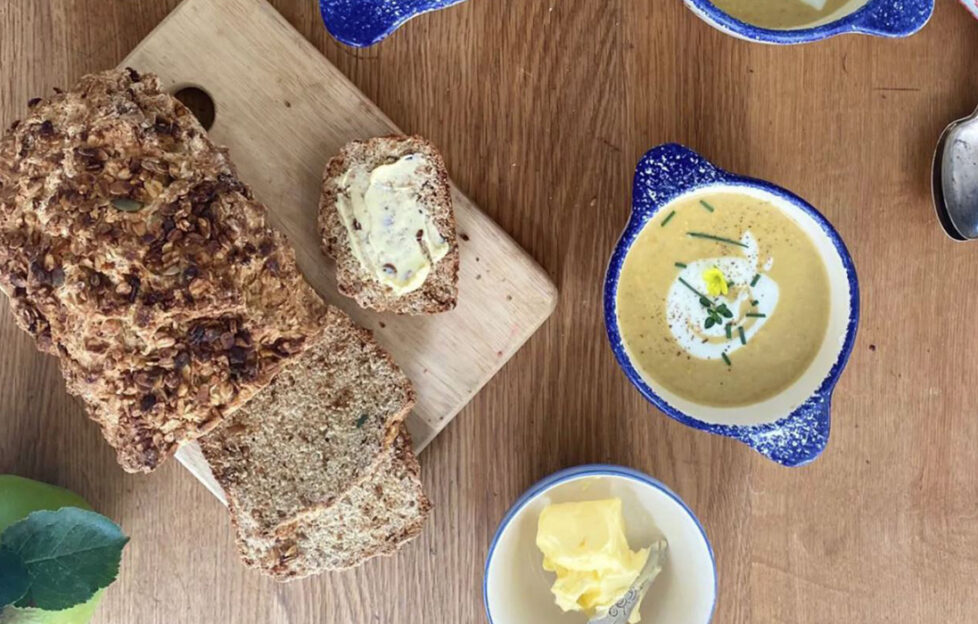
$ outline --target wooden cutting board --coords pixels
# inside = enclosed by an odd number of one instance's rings
[[[123,65],[159,75],[165,87],[173,93],[190,86],[202,89],[214,100],[215,118],[210,132],[217,142],[228,146],[241,175],[269,209],[272,221],[286,234],[297,251],[298,262],[307,279],[327,301],[346,310],[360,324],[372,330],[417,387],[418,403],[407,422],[419,451],[436,436],[551,314],[557,301],[557,291],[545,272],[497,225],[459,191],[453,188],[461,251],[459,306],[452,313],[422,318],[406,318],[363,311],[337,292],[332,262],[321,253],[316,224],[321,177],[326,163],[347,141],[400,132],[391,121],[264,0],[185,0],[123,61]],[[176,457],[220,499],[224,496],[195,443],[180,449]]]

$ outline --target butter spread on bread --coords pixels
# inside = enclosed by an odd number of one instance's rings
[[[434,264],[446,256],[451,248],[440,234],[422,201],[422,193],[433,166],[422,154],[410,153],[372,170],[360,163],[346,171],[340,180],[340,190],[336,202],[337,209],[345,227],[353,254],[364,269],[376,280],[389,287],[398,296],[417,290],[426,280]]]

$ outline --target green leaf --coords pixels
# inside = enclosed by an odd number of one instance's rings
[[[14,603],[22,598],[27,592],[30,585],[30,581],[27,570],[19,556],[8,548],[0,547],[0,611],[6,606]]]
[[[17,606],[27,605],[49,610],[64,609],[89,600],[98,590],[108,586],[117,576],[122,551],[128,539],[117,525],[107,518],[94,512],[67,506],[57,511],[35,511],[23,520],[8,527],[0,537],[0,544],[20,557],[28,573],[31,585]]]
[[[708,329],[712,328],[715,324],[715,319],[711,316],[706,319],[705,324],[705,328]]]

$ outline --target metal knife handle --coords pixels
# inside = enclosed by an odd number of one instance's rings
[[[663,539],[651,545],[647,562],[630,588],[616,603],[609,608],[606,614],[589,620],[587,624],[626,624],[636,606],[643,596],[652,582],[662,569],[665,559],[667,544]]]

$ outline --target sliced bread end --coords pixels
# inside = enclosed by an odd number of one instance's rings
[[[368,478],[347,493],[332,507],[283,525],[270,534],[256,531],[247,518],[236,519],[237,541],[244,563],[281,582],[300,579],[318,573],[343,570],[359,566],[374,557],[391,555],[420,534],[432,506],[423,490],[418,462],[412,450],[411,438],[402,424],[396,438]]]

